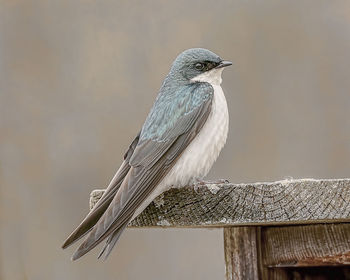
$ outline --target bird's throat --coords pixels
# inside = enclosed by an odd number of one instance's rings
[[[224,68],[215,68],[211,70],[203,73],[191,79],[191,82],[206,82],[212,85],[220,85],[222,81],[221,75]]]

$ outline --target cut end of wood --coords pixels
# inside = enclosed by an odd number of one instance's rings
[[[196,189],[190,186],[181,188],[172,189],[162,194],[153,202],[137,217],[128,226],[139,227],[219,227],[249,225],[307,224],[316,223],[350,222],[350,179],[286,179],[282,181],[240,184],[223,183],[219,184],[208,184]],[[94,190],[90,196],[90,208],[92,208],[101,197],[105,190]]]
[[[89,206],[90,210],[94,207],[94,206],[100,199],[105,191],[104,189],[95,189],[97,190],[93,190],[90,194]]]

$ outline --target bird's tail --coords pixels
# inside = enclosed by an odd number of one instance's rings
[[[97,230],[96,225],[93,229],[90,233],[90,234],[85,240],[77,249],[71,258],[72,261],[76,260],[84,255],[89,251],[95,247],[101,242],[105,239],[107,238],[107,241],[104,247],[98,257],[99,258],[103,256],[101,255],[104,255],[104,259],[105,261],[118,240],[120,236],[132,218],[130,217],[115,230],[112,233],[111,229],[107,230],[105,233],[98,237],[95,236]],[[110,235],[108,238],[106,236]]]
[[[99,254],[98,257],[99,260],[102,256],[104,261],[105,260],[106,260],[110,254],[116,243],[119,239],[122,233],[126,227],[128,223],[126,223],[120,228],[111,234],[111,235],[107,240],[103,248]]]

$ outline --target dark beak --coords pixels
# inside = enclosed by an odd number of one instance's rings
[[[221,61],[218,66],[214,67],[217,69],[217,68],[221,68],[226,67],[232,65],[232,62],[228,61]]]

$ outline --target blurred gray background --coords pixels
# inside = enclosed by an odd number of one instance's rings
[[[224,263],[222,230],[168,229],[127,229],[107,262],[96,261],[97,249],[76,263],[69,260],[74,248],[64,251],[59,248],[66,237],[87,213],[90,190],[106,186],[121,162],[123,153],[142,125],[173,59],[183,50],[192,47],[205,47],[234,62],[234,66],[224,71],[223,82],[230,113],[230,132],[226,147],[209,175],[209,179],[224,178],[236,183],[284,179],[288,177],[341,178],[350,176],[350,1],[250,1],[123,1],[77,1],[57,0],[53,1],[1,0],[0,5],[0,214],[0,280],[95,279],[142,279],[149,280],[202,279],[224,279]]]

